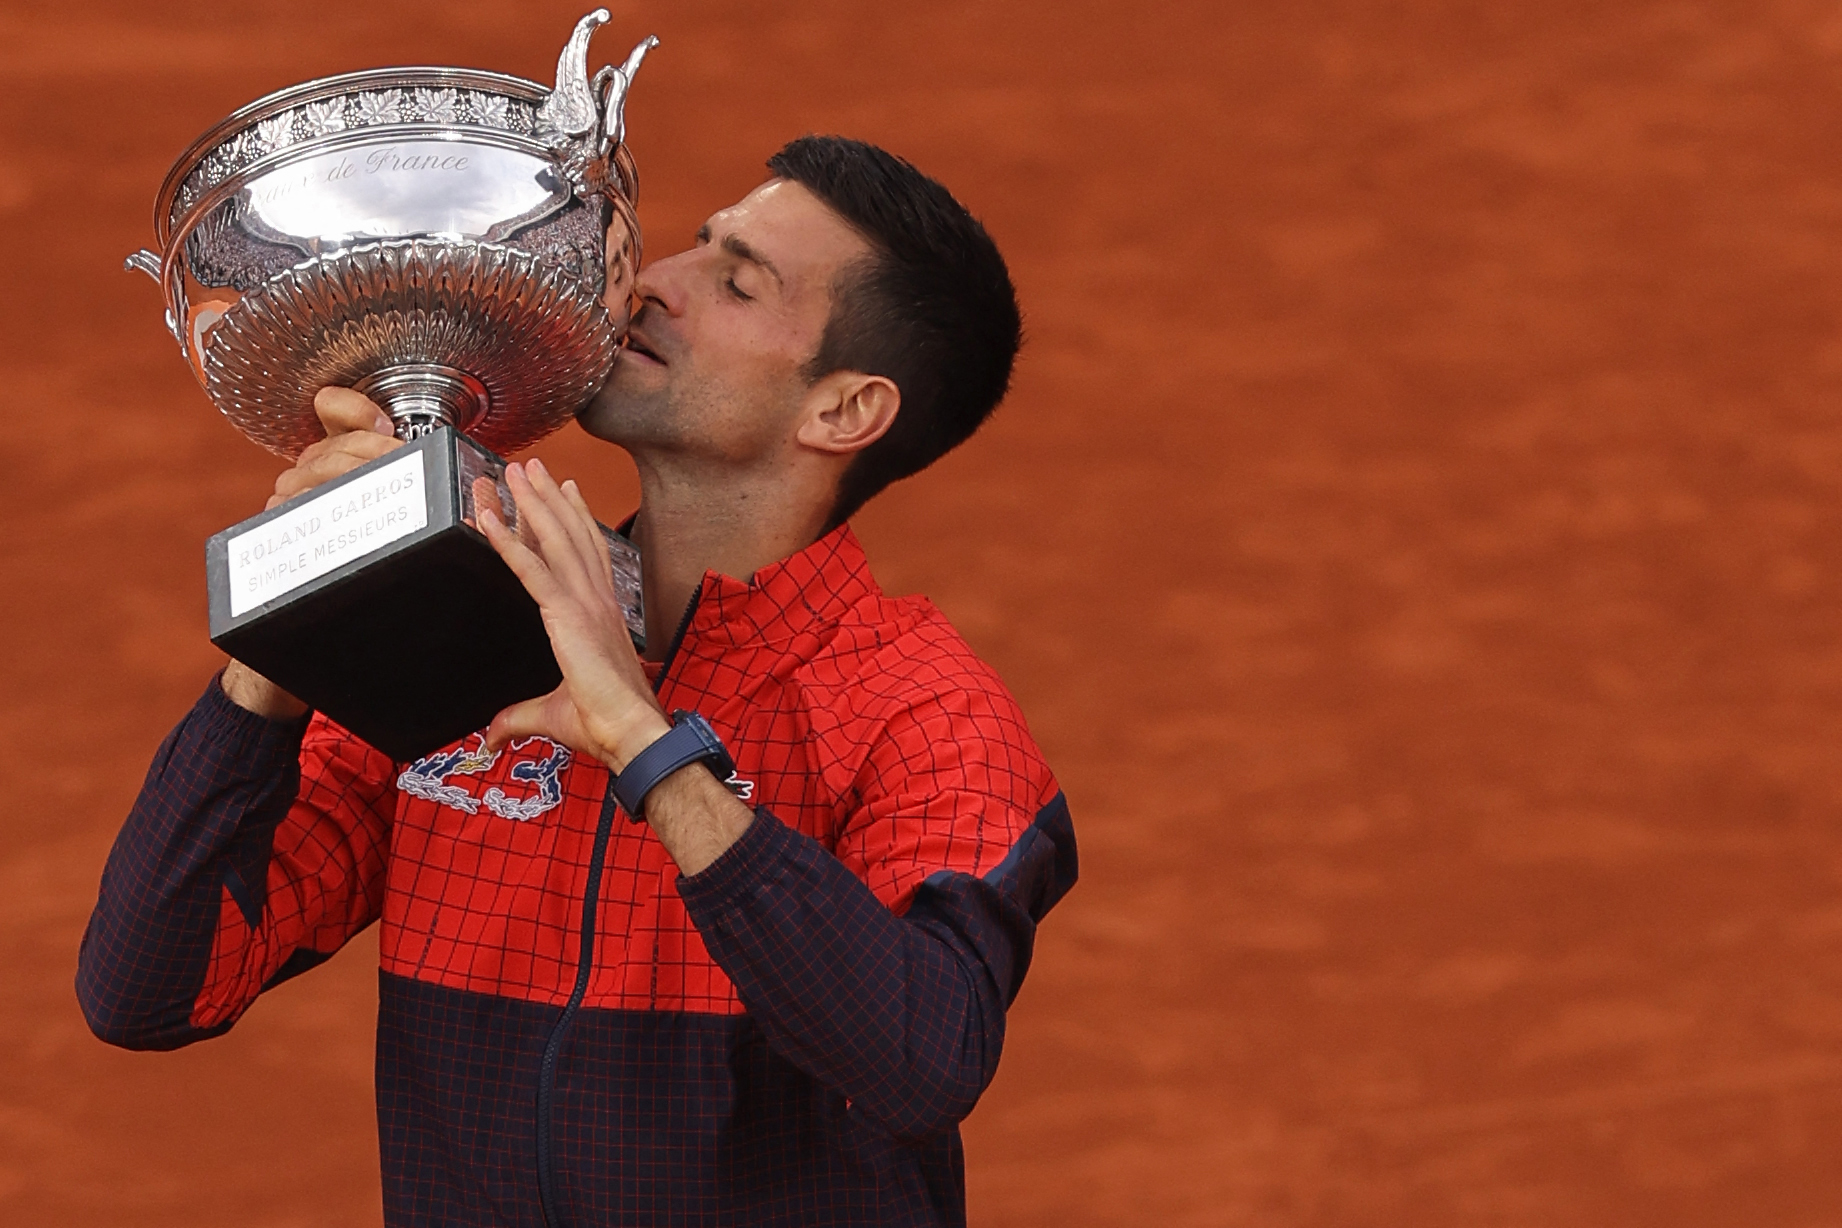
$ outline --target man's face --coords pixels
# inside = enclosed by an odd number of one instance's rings
[[[738,203],[711,216],[690,249],[647,265],[635,282],[642,304],[634,317],[629,340],[605,386],[578,419],[591,434],[635,450],[675,452],[738,463],[754,461],[789,446],[808,383],[804,369],[816,353],[842,273],[870,251],[867,243],[815,195],[797,183],[777,179],[760,186]]]

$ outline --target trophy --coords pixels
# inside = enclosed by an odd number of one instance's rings
[[[640,253],[636,169],[624,142],[624,98],[655,37],[643,40],[621,66],[587,72],[589,38],[610,16],[600,8],[579,21],[559,58],[555,87],[489,71],[442,67],[379,69],[314,80],[267,96],[238,110],[191,145],[168,172],[154,207],[158,251],[141,250],[126,261],[162,285],[167,325],[210,400],[248,438],[289,460],[323,436],[312,398],[325,385],[353,386],[387,411],[406,446],[209,539],[207,565],[212,643],[398,760],[413,759],[484,726],[503,706],[553,689],[561,678],[535,604],[476,527],[476,508],[489,505],[515,531],[519,523],[500,459],[569,422],[602,385],[624,340]],[[623,537],[603,527],[630,631],[643,644],[638,554]]]

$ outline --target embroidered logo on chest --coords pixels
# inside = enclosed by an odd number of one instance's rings
[[[495,816],[525,822],[558,806],[562,800],[561,773],[571,760],[570,750],[544,737],[531,737],[514,743],[504,752],[487,751],[483,735],[475,733],[464,745],[425,756],[403,770],[398,779],[398,787],[411,795],[470,814],[477,814],[482,805]],[[496,784],[478,796],[460,784],[447,783],[455,776],[478,776],[495,767],[502,753],[515,757],[507,774],[508,780],[533,787],[535,791],[521,798],[512,798]]]

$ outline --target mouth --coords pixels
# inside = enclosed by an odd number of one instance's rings
[[[625,354],[635,356],[643,360],[662,366],[666,365],[664,360],[656,353],[641,335],[629,329],[623,351]]]

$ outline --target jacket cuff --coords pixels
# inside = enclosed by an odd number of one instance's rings
[[[795,837],[779,820],[764,808],[756,808],[752,822],[742,835],[710,865],[696,875],[679,875],[677,889],[694,923],[718,916],[743,897],[758,883],[772,876],[776,865],[781,862]]]
[[[212,678],[187,720],[186,736],[204,741],[222,761],[251,765],[265,765],[272,759],[292,761],[298,758],[305,733],[313,715],[311,711],[299,717],[282,720],[271,719],[244,709],[231,700],[222,687],[222,670]]]

